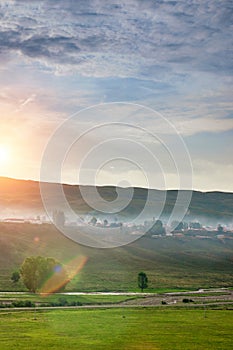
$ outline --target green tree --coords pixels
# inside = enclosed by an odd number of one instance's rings
[[[138,287],[142,290],[140,291],[144,292],[142,291],[148,287],[148,279],[146,273],[142,272],[141,271],[138,275]]]
[[[31,292],[35,293],[38,291],[49,292],[49,290],[43,289],[43,285],[47,284],[47,288],[53,291],[57,291],[68,282],[67,274],[61,263],[53,258],[47,258],[39,256],[35,257],[33,256],[31,257],[27,257],[24,261],[20,269],[20,273],[23,282],[27,289]],[[51,283],[49,285],[48,282],[50,279]]]
[[[19,281],[20,277],[20,273],[18,271],[14,271],[11,276],[11,279],[13,283],[17,283]]]

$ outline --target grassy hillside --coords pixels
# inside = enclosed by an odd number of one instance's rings
[[[191,288],[233,286],[233,240],[221,241],[216,239],[210,240],[200,240],[190,237],[176,238],[172,237],[152,239],[145,237],[127,246],[113,249],[97,249],[81,246],[65,237],[51,225],[45,224],[41,225],[25,224],[0,223],[0,290],[16,290],[24,288],[21,284],[13,285],[10,279],[11,273],[21,265],[25,257],[33,255],[51,256],[59,260],[66,265],[69,272],[78,272],[67,286],[67,290],[87,291],[96,290],[102,291],[106,290],[117,291],[137,290],[137,274],[142,270],[146,272],[149,278],[149,285],[151,289],[175,288]]]

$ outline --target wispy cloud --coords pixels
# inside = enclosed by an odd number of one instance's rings
[[[13,60],[21,69],[28,64],[37,64],[37,69],[66,77],[75,75],[97,79],[94,83],[98,96],[100,89],[102,96],[92,102],[117,101],[115,100],[145,101],[151,105],[152,101],[177,98],[181,105],[187,94],[203,94],[211,90],[215,99],[221,85],[232,86],[232,23],[233,9],[231,1],[154,1],[150,0],[142,1],[133,0],[125,1],[80,1],[76,2],[69,0],[65,2],[60,1],[1,1],[0,44],[1,48],[0,61]],[[199,96],[200,99],[203,103],[203,96]]]
[[[19,111],[27,105],[34,101],[36,97],[35,93],[34,95],[33,93],[32,95],[28,97],[25,99],[21,100],[19,106],[16,111],[17,112]]]
[[[64,3],[60,1],[35,1],[31,2],[23,1],[7,1],[1,2],[1,9],[4,15],[1,21],[1,41],[2,53],[16,51],[32,59],[43,59],[51,64],[59,64],[59,71],[73,69],[84,75],[107,76],[134,76],[156,79],[156,75],[163,76],[175,74],[184,71],[196,70],[212,72],[219,70],[227,73],[231,66],[232,58],[230,50],[232,46],[232,38],[230,30],[232,23],[232,1],[226,1],[155,1],[80,1],[76,2],[69,0]]]

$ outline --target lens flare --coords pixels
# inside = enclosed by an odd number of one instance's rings
[[[86,263],[88,259],[86,256],[78,256],[62,266],[63,267],[59,266],[59,268],[55,268],[54,271],[53,275],[49,277],[43,285],[40,290],[40,294],[44,296],[46,296],[54,293],[60,290],[69,282],[82,270]]]

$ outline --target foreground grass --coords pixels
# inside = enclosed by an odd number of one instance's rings
[[[208,310],[205,318],[203,310],[173,309],[133,308],[128,309],[118,308],[120,309],[57,310],[38,312],[35,320],[33,312],[0,312],[0,325],[1,331],[0,336],[1,350],[16,349],[52,349],[57,350],[62,349],[109,349],[135,349],[186,350],[231,349],[233,345],[232,336],[233,313],[229,310]]]

